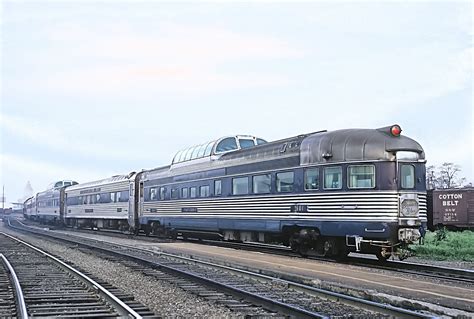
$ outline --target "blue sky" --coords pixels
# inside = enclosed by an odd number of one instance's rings
[[[51,182],[61,179],[73,179],[82,182],[137,170],[169,164],[175,153],[182,148],[231,134],[252,134],[271,140],[324,129],[330,130],[353,127],[376,128],[397,123],[402,125],[403,133],[419,141],[425,149],[429,166],[451,161],[462,165],[462,175],[473,182],[473,95],[472,4],[468,2],[405,2],[310,2],[209,3],[119,2],[26,2],[2,1],[1,6],[1,43],[0,178],[6,189],[7,200],[14,201],[22,196],[28,179],[36,192],[42,190]]]

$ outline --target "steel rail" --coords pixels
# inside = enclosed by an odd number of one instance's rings
[[[131,245],[111,243],[94,239],[89,239],[97,243],[105,243],[125,248],[175,259],[179,259],[191,263],[204,265],[208,267],[218,268],[223,270],[270,282],[278,282],[287,285],[293,289],[310,294],[310,295],[324,298],[343,303],[350,306],[362,307],[364,309],[396,317],[411,318],[436,318],[433,316],[389,305],[366,300],[322,289],[287,280],[258,273],[190,258],[161,252],[155,252],[145,249],[135,247]],[[219,286],[222,290],[222,284],[203,277],[181,271],[171,267],[123,252],[93,245],[85,243],[83,238],[79,236],[68,235],[69,238],[64,238],[55,234],[46,234],[38,230],[25,230],[51,237],[107,252],[115,255],[128,257],[156,267],[156,266],[174,273],[182,273],[183,276],[194,277],[198,280],[206,282],[211,285]],[[284,308],[296,317],[324,318],[321,314],[315,313],[312,314],[306,310],[301,308],[283,304],[255,294],[251,295],[246,292],[234,287],[228,286],[223,289],[239,294],[245,294],[253,301],[259,301],[262,306],[275,310],[281,311]],[[77,237],[79,241],[72,240],[70,237]]]
[[[94,280],[48,253],[30,244],[23,241],[1,231],[0,234],[1,234],[34,250],[42,255],[47,257],[52,260],[63,269],[76,275],[77,279],[78,278],[87,285],[93,288],[98,294],[100,296],[112,305],[118,312],[121,316],[133,318],[142,318],[142,316],[105,288]]]
[[[155,254],[157,254],[171,258],[178,259],[191,263],[199,264],[214,268],[218,268],[226,271],[253,278],[256,278],[268,282],[276,282],[286,285],[290,288],[315,296],[324,298],[343,303],[347,305],[360,307],[362,305],[367,310],[378,312],[384,311],[384,314],[397,317],[403,316],[405,318],[435,318],[430,315],[421,314],[417,312],[396,307],[350,296],[306,285],[288,280],[261,274],[255,272],[204,261],[182,256],[161,252]],[[150,254],[151,251],[146,249],[138,248],[131,246],[121,244],[118,246],[127,246],[136,250],[141,250]]]
[[[8,260],[4,255],[0,253],[0,257],[3,263],[10,274],[12,281],[14,285],[14,290],[16,298],[16,306],[19,313],[20,314],[17,313],[18,317],[20,318],[24,318],[24,319],[28,318],[28,314],[22,289],[18,278],[14,269]]]
[[[189,272],[185,271],[140,257],[132,255],[127,253],[101,247],[91,244],[85,243],[83,238],[72,235],[79,240],[77,241],[70,238],[64,238],[55,234],[47,234],[38,229],[32,230],[13,226],[9,223],[11,227],[32,232],[41,235],[80,245],[90,248],[95,249],[111,254],[122,257],[126,257],[133,260],[165,270],[170,273],[176,274],[181,277],[185,277],[197,282],[204,283],[204,284],[239,297],[244,298],[248,301],[265,308],[285,314],[295,318],[329,318],[325,315],[304,309],[299,307],[275,300],[235,287],[223,284],[211,279]],[[129,250],[131,246],[124,246]],[[96,242],[96,243],[101,241],[91,240]]]
[[[455,281],[470,284],[474,284],[474,270],[452,268],[402,261],[388,260],[384,262],[369,258],[358,256],[349,256],[343,260],[337,260],[327,257],[310,256],[305,258],[312,260],[354,265],[354,266],[375,268],[383,270],[388,270],[400,273],[404,273],[428,277],[437,279],[441,279]],[[242,249],[291,257],[301,257],[301,255],[292,251],[289,247],[279,245],[258,243],[256,242],[246,243],[228,242],[204,239],[199,241],[191,238],[183,239],[183,240],[189,242],[206,245],[231,248],[238,249]],[[118,231],[109,230],[99,232],[111,237],[124,237],[128,235]],[[140,234],[140,240],[143,240],[152,242],[155,236],[147,236]],[[78,232],[91,233],[97,233],[97,231],[83,229]]]
[[[454,268],[450,268],[402,261],[392,261],[390,260],[383,262],[374,259],[357,256],[349,256],[344,260],[336,260],[326,257],[309,256],[307,259],[352,265],[362,267],[367,267],[384,270],[388,270],[400,273],[404,273],[434,278],[438,279],[442,279],[472,284],[474,283],[474,270]],[[283,256],[296,257],[302,257],[298,253],[292,252],[291,249],[283,246],[257,243],[239,243],[215,241],[210,240],[194,241],[188,241],[206,245],[239,249],[246,249],[254,251],[275,254]]]

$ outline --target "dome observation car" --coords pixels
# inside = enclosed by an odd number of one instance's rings
[[[177,152],[172,161],[172,165],[174,165],[186,162],[210,157],[214,155],[221,155],[230,152],[248,148],[267,143],[264,139],[248,135],[238,135],[234,136],[229,136],[187,148]]]

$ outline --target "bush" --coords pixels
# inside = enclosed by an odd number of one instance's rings
[[[410,247],[414,252],[416,256],[424,257],[430,259],[447,260],[474,261],[474,232],[470,231],[466,231],[458,232],[448,231],[444,228],[433,232],[428,232],[426,233],[424,245],[413,245]]]

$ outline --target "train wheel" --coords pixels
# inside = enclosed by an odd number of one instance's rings
[[[143,230],[146,236],[149,236],[151,232],[151,227],[148,225],[147,225],[143,227]]]

